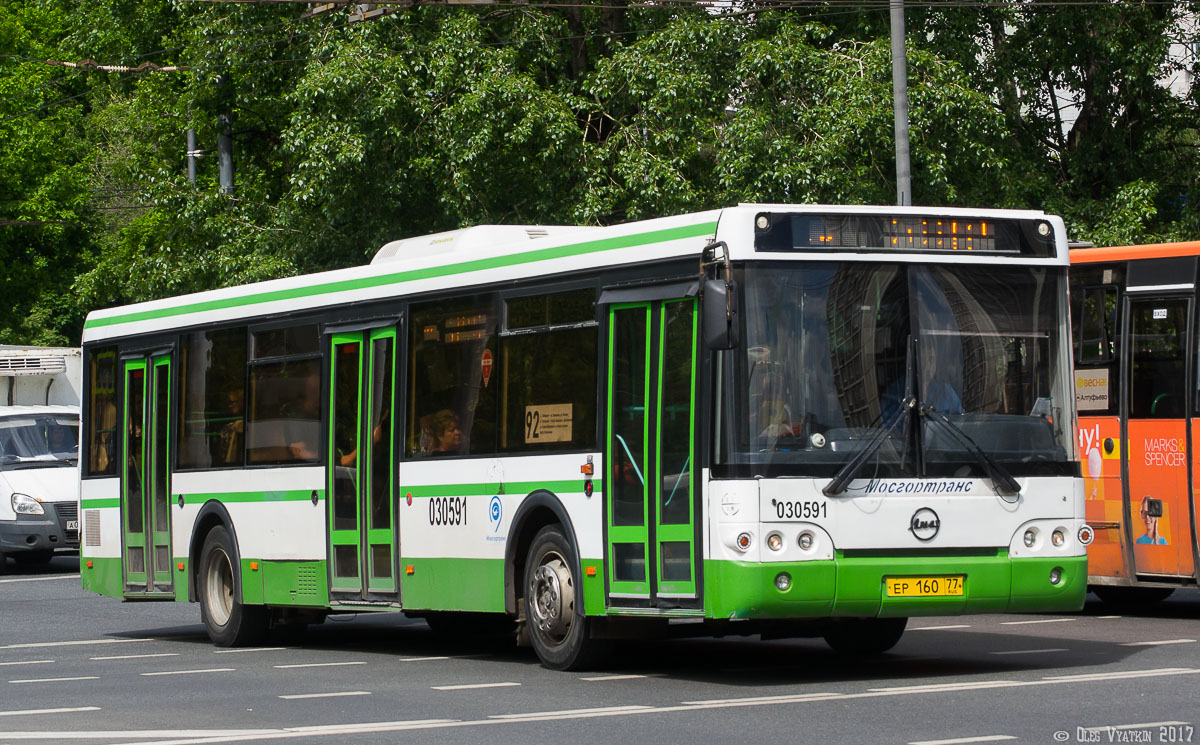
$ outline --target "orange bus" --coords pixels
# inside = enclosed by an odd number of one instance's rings
[[[1200,552],[1197,542],[1197,472],[1200,461],[1200,329],[1196,288],[1200,241],[1150,245],[1072,249],[1070,286],[1079,444],[1085,485],[1086,520],[1095,530],[1095,539],[1088,550],[1090,588],[1104,601],[1119,602],[1162,600],[1179,587],[1197,587]]]

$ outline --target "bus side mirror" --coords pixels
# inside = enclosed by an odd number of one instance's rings
[[[737,286],[732,280],[716,279],[705,279],[703,285],[701,301],[701,312],[705,343],[708,348],[714,350],[727,350],[735,348],[738,344],[738,325],[736,320],[737,304]]]

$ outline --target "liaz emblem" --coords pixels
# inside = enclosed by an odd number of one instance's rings
[[[921,508],[914,513],[910,520],[909,530],[917,540],[924,542],[930,541],[938,534],[940,527],[940,520],[936,512],[929,508]]]

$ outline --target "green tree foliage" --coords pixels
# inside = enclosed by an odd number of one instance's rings
[[[0,279],[12,302],[0,320],[1,341],[75,341],[85,312],[93,308],[362,263],[387,240],[489,222],[605,224],[749,201],[890,203],[895,200],[890,61],[886,9],[807,4],[790,9],[739,1],[720,11],[684,4],[631,8],[621,0],[468,8],[412,7],[366,22],[353,22],[348,10],[305,18],[303,5],[147,0],[32,0],[0,4],[0,247],[8,273]],[[1196,233],[1197,97],[1173,94],[1163,82],[1182,71],[1167,45],[1195,40],[1182,3],[920,5],[908,10],[908,61],[914,203],[1039,208],[1065,215],[1075,238],[1105,243],[1191,237]],[[237,187],[230,195],[218,189],[217,142],[223,116],[230,122]],[[107,65],[179,65],[180,71],[65,69],[45,61],[87,59]],[[202,152],[196,184],[188,182],[185,132],[195,128]]]

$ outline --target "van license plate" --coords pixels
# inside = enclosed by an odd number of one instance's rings
[[[79,531],[79,520],[67,520],[66,523],[66,530],[71,531]]]
[[[887,593],[888,597],[938,597],[963,596],[963,576],[926,576],[892,577],[886,578]]]

